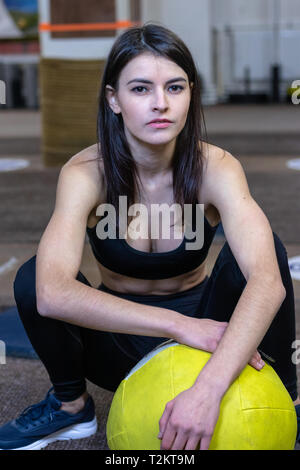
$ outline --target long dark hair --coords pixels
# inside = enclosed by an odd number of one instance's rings
[[[190,105],[185,125],[177,138],[172,163],[174,202],[180,203],[184,214],[184,204],[195,204],[198,200],[198,195],[202,177],[202,142],[207,141],[203,139],[203,128],[207,136],[201,100],[201,82],[192,56],[189,50],[182,40],[170,30],[158,24],[146,23],[140,27],[133,27],[127,30],[117,38],[108,56],[103,74],[99,97],[99,103],[97,123],[98,149],[99,156],[103,161],[107,191],[106,202],[114,206],[118,215],[119,195],[126,195],[128,206],[140,200],[135,198],[136,192],[140,193],[137,169],[125,135],[122,115],[114,113],[109,106],[106,97],[106,84],[118,91],[118,80],[122,70],[130,60],[145,52],[150,52],[155,55],[164,57],[174,62],[184,70],[188,77],[189,83],[193,83]]]

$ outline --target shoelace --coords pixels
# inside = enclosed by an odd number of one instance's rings
[[[26,427],[34,421],[37,421],[44,413],[50,417],[50,423],[53,419],[53,409],[49,400],[50,393],[53,389],[53,386],[47,393],[45,399],[38,403],[30,406],[24,409],[20,416],[16,420],[16,422],[21,425]]]

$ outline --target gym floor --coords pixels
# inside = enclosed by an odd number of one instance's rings
[[[204,108],[209,141],[229,151],[240,160],[244,168],[252,195],[268,217],[273,230],[281,238],[287,249],[289,259],[300,255],[300,223],[299,212],[300,174],[298,170],[289,168],[287,163],[300,157],[299,126],[299,111],[296,106],[284,104],[263,106],[249,105],[219,105]],[[1,226],[0,241],[0,313],[15,305],[13,293],[13,281],[18,267],[36,253],[39,242],[53,211],[55,200],[55,193],[59,168],[46,168],[43,164],[41,153],[41,111],[21,110],[0,110],[0,159],[9,158],[25,159],[29,166],[12,171],[0,172],[0,186],[1,190],[0,207]],[[47,373],[39,360],[7,357],[6,364],[1,364],[0,385],[0,425],[15,417],[26,407],[41,400],[51,386]],[[88,389],[95,401],[99,428],[97,433],[90,438],[75,441],[59,442],[50,445],[45,449],[86,450],[107,449],[105,434],[106,421],[113,394],[97,387],[88,382]],[[87,240],[86,241],[80,269],[94,287],[101,283],[94,258]],[[215,238],[208,257],[209,273],[224,242],[223,236],[218,234]],[[300,280],[293,279],[295,297],[297,330],[296,338],[300,340]],[[299,386],[300,384],[300,363],[297,367]],[[295,449],[300,450],[300,444]]]

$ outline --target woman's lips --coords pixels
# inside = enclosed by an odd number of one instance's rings
[[[152,122],[148,124],[150,127],[157,128],[164,128],[168,127],[173,123],[169,122]]]

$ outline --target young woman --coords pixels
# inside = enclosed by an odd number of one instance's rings
[[[192,387],[177,396],[167,404],[159,423],[162,449],[207,449],[218,418],[221,399],[230,385],[248,363],[259,371],[264,365],[262,357],[269,357],[296,405],[300,403],[297,392],[296,366],[292,361],[292,344],[295,338],[295,314],[293,290],[285,248],[271,228],[266,216],[251,196],[242,166],[229,152],[207,143],[203,138],[199,79],[193,59],[185,44],[172,32],[156,24],[147,24],[142,27],[129,29],[117,38],[106,63],[100,92],[98,126],[99,142],[71,158],[60,170],[54,212],[39,244],[37,254],[19,268],[14,283],[14,293],[19,313],[31,342],[48,372],[55,392],[49,391],[44,400],[28,408],[15,420],[0,428],[0,449],[39,449],[56,439],[85,437],[97,431],[93,400],[86,390],[86,378],[101,387],[114,392],[125,375],[147,352],[171,337],[180,343],[214,353]],[[127,210],[136,202],[150,210],[156,204],[192,204],[194,208],[204,207],[204,242],[200,249],[187,249],[187,237],[150,237],[153,220],[149,215],[147,237],[123,236],[119,218],[115,221],[118,236],[102,239],[96,230],[104,214],[96,210],[104,204],[110,204],[118,212],[120,195],[127,196]],[[94,289],[79,270],[86,230],[100,270],[102,283]],[[223,224],[226,240],[209,277],[206,271],[206,257],[219,223]],[[174,233],[177,221],[169,224]]]

